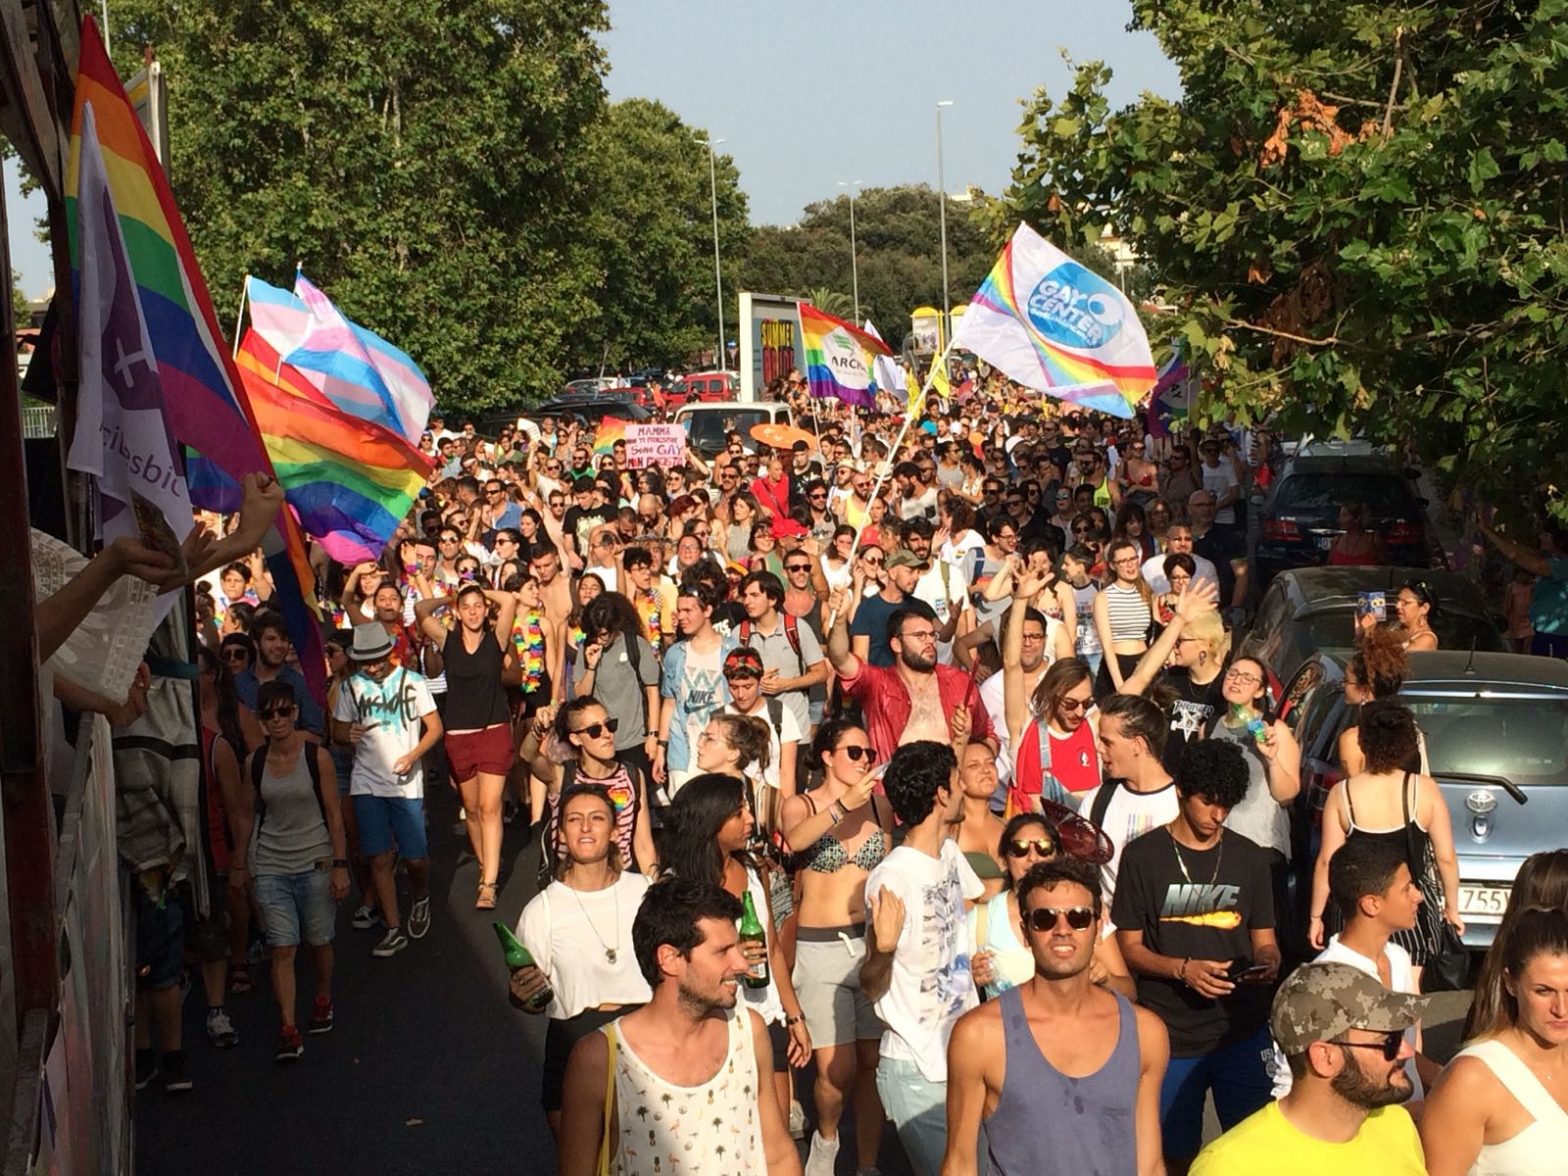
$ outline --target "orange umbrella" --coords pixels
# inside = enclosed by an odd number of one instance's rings
[[[808,448],[815,449],[817,443],[813,434],[801,428],[781,423],[761,423],[751,427],[750,436],[761,444],[775,449],[787,451],[792,450],[797,443],[804,442]]]

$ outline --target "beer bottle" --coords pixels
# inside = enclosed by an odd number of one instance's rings
[[[743,948],[747,944],[753,942],[766,947],[766,936],[764,928],[758,917],[749,889],[743,896],[743,914],[739,927],[739,940]],[[769,969],[766,957],[750,964],[743,983],[749,988],[756,989],[766,988],[769,981]]]
[[[503,922],[495,921],[492,925],[503,949],[505,962],[510,972],[526,967],[536,966],[534,958],[524,945]],[[542,1012],[554,999],[553,991],[548,984],[525,1003],[530,1012]]]

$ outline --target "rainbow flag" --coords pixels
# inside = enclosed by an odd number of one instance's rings
[[[317,538],[331,557],[344,565],[378,560],[428,479],[432,463],[395,433],[322,402],[318,391],[302,373],[285,363],[255,330],[247,331],[237,356],[238,368],[272,463],[305,532]]]
[[[596,457],[612,455],[615,442],[626,440],[628,422],[620,418],[604,416],[595,432],[593,452]]]
[[[806,358],[806,373],[812,397],[837,399],[847,404],[865,407],[874,407],[873,379],[868,356],[891,356],[891,351],[880,338],[818,309],[806,302],[800,302],[798,308]]]
[[[272,467],[252,417],[235,366],[219,330],[206,287],[168,181],[107,54],[92,16],[83,16],[66,182],[66,200],[73,276],[79,283],[81,239],[77,225],[83,125],[89,105],[137,301],[156,365],[163,412],[176,439],[226,475],[218,484],[254,473],[273,475]],[[280,511],[264,547],[279,606],[286,619],[308,682],[319,702],[325,698],[324,652],[314,607],[315,585],[301,535],[289,511]],[[189,475],[194,502],[215,506],[197,497],[197,486],[214,484]]]
[[[1127,418],[1155,383],[1156,373],[1148,341],[1135,308],[1117,288],[1043,239],[1029,225],[1021,223],[954,330],[952,347],[970,351],[1025,386],[1090,410]]]
[[[247,299],[253,327],[276,352],[340,409],[389,429],[416,446],[435,402],[425,375],[408,355],[368,329],[348,320],[322,292],[297,271],[293,294],[248,276]]]

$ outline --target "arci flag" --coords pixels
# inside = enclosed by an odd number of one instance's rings
[[[886,393],[896,401],[907,403],[909,395],[907,376],[899,360],[890,355],[875,355],[873,362],[873,383],[875,387]],[[879,342],[885,342],[869,317],[864,323],[864,331]]]
[[[879,339],[842,320],[823,312],[803,301],[798,307],[806,357],[807,376],[811,396],[818,398],[834,398],[851,405],[869,407],[874,405],[869,357],[892,354],[890,349]]]
[[[1129,419],[1133,407],[1153,387],[1156,372],[1149,344],[1134,307],[1118,289],[1053,246],[1026,224],[1020,225],[954,330],[953,347],[970,351],[1025,386],[1079,406]]]
[[[108,182],[92,104],[83,109],[72,230],[76,250],[76,303],[79,327],[80,389],[76,429],[67,463],[70,469],[96,476],[102,499],[100,526],[106,541],[143,532],[139,519],[161,514],[176,538],[183,541],[193,527],[193,516],[178,450],[165,417],[159,370],[131,273],[118,215]],[[160,615],[175,601],[170,593],[161,602]]]

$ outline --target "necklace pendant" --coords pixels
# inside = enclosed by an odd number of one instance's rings
[[[607,962],[613,965],[617,960],[617,950],[613,947],[607,947],[605,950],[605,955]]]

